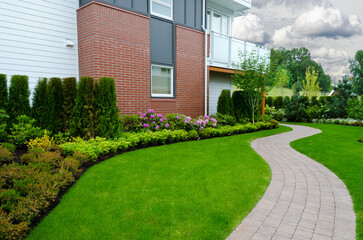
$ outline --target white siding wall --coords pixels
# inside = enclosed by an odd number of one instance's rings
[[[39,78],[44,77],[78,77],[78,59],[77,26],[76,10],[78,7],[78,0],[0,0],[0,73],[8,75],[8,82],[12,75],[26,75],[29,77],[30,89],[34,88]],[[66,40],[70,40],[74,43],[73,47],[66,47]]]
[[[232,94],[231,74],[212,72],[210,72],[209,89],[209,114],[213,114],[217,112],[217,105],[218,99],[223,89],[227,89],[231,91]]]

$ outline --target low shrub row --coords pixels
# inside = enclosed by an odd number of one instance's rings
[[[361,120],[354,119],[348,118],[337,118],[335,119],[313,119],[312,121],[313,123],[328,124],[337,124],[341,125],[358,126],[363,127],[363,121]]]

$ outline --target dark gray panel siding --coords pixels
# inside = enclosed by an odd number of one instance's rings
[[[196,0],[186,0],[186,22],[185,22],[187,26],[197,27],[195,25],[195,4]]]
[[[177,0],[175,1],[174,2],[174,7],[173,11],[174,17],[174,21],[177,23],[185,25],[185,0]]]
[[[173,65],[174,63],[174,24],[171,22],[165,21],[155,18],[150,18],[151,41],[151,62],[156,64],[160,64]]]
[[[148,1],[150,0],[96,0],[96,1],[108,4],[125,9],[144,14],[148,14]],[[93,0],[80,0],[80,7],[92,1]]]

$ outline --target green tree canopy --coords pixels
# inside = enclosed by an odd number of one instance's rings
[[[353,87],[353,92],[359,95],[363,95],[363,50],[360,50],[356,52],[355,58],[350,60],[350,68],[351,72],[353,75],[353,79],[352,83]]]

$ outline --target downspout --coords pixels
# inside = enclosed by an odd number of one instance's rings
[[[205,112],[204,110],[204,115],[207,115],[208,111],[207,109],[208,105],[207,101],[208,97],[207,98],[208,92],[208,32],[206,28],[206,1],[208,0],[203,0],[203,19],[202,28],[205,34],[205,77],[204,75],[205,84],[204,89],[205,87],[205,102],[204,106]]]

